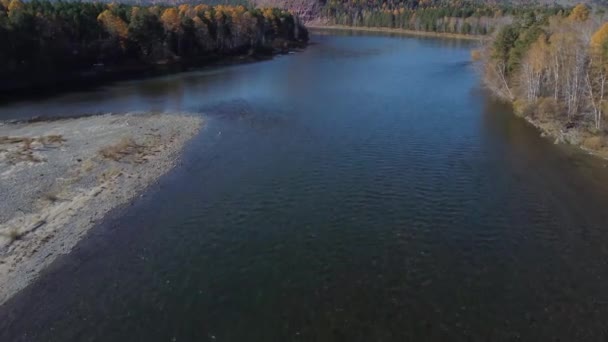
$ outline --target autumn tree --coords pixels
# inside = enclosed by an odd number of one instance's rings
[[[593,35],[591,39],[589,64],[586,75],[587,89],[591,105],[593,109],[595,128],[599,130],[602,125],[602,121],[606,107],[605,95],[607,90],[606,83],[608,80],[608,23],[604,23]]]
[[[606,99],[608,76],[608,23],[599,24],[603,19],[596,14],[592,14],[586,5],[577,5],[567,16],[560,12],[546,18],[531,14],[519,21],[504,27],[496,34],[481,55],[485,65],[484,78],[489,88],[497,95],[519,103],[529,104],[540,112],[551,111],[555,114],[564,110],[568,115],[562,118],[557,115],[553,116],[554,120],[567,122],[570,128],[572,122],[581,122],[581,127],[593,127],[594,132],[600,132],[603,127],[603,118],[608,107]]]
[[[180,31],[180,14],[176,8],[166,8],[162,13],[160,19],[166,32],[170,32],[177,33]]]
[[[7,7],[9,16],[12,16],[19,12],[23,10],[24,6],[23,2],[20,0],[11,0],[8,5]]]
[[[585,71],[588,55],[588,45],[581,29],[583,22],[570,20],[572,18],[564,19],[558,17],[550,21],[549,31],[552,33],[549,40],[551,45],[551,51],[549,64],[551,68],[551,80],[554,92],[554,99],[564,101],[569,120],[579,111],[584,93],[584,85]]]
[[[115,15],[108,9],[99,14],[97,19],[111,36],[119,38],[122,42],[128,38],[128,27],[126,23],[119,17]]]
[[[546,62],[549,58],[549,48],[546,36],[543,34],[532,44],[525,55],[521,64],[520,71],[521,88],[523,89],[527,101],[536,101],[540,94],[542,85],[545,78],[547,67]]]
[[[116,3],[108,4],[92,2],[0,0],[0,68],[0,74],[7,79],[28,75],[41,78],[42,72],[50,74],[71,71],[89,70],[93,66],[101,62],[105,65],[117,64],[152,64],[171,59],[183,59],[188,62],[204,59],[211,54],[215,57],[225,54],[243,53],[252,50],[268,50],[276,40],[293,43],[297,39],[306,39],[306,29],[301,25],[293,25],[297,22],[290,13],[278,10],[269,10],[277,14],[274,20],[267,20],[260,10],[237,6],[222,5],[214,7],[201,4],[196,6],[185,4],[178,6],[132,6]],[[267,30],[268,25],[275,25],[277,30]]]
[[[590,13],[590,11],[588,7],[584,4],[580,4],[576,6],[575,6],[572,11],[569,17],[569,19],[579,22],[584,22],[588,20]]]
[[[485,72],[487,77],[488,85],[500,96],[511,100],[515,98],[509,83],[510,71],[509,65],[510,53],[519,37],[519,33],[514,25],[509,25],[502,28],[498,33],[493,41],[488,48],[490,50],[489,57],[485,66]]]
[[[162,13],[160,20],[162,24],[165,31],[166,43],[169,50],[175,54],[179,54],[180,47],[180,36],[182,32],[181,21],[181,17],[178,10],[175,8],[166,8]]]
[[[192,19],[195,30],[195,38],[202,51],[208,51],[212,49],[213,44],[213,40],[210,33],[209,28],[207,24],[200,16],[197,15]]]
[[[141,52],[142,57],[146,59],[150,58],[154,58],[161,53],[161,43],[163,39],[163,26],[156,15],[149,11],[138,7],[134,7],[131,12],[130,21],[128,28],[128,39],[136,44]]]

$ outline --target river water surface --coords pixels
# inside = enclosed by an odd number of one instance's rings
[[[606,163],[542,139],[537,132],[486,95],[469,56],[476,43],[465,41],[335,33],[312,35],[313,43],[305,51],[263,62],[119,83],[90,90],[28,101],[14,102],[0,107],[0,119],[134,111],[188,112],[205,116],[206,126],[185,151],[182,164],[127,208],[118,209],[88,235],[71,254],[58,260],[38,280],[0,308],[0,341],[570,341],[601,341],[608,337],[608,171]]]

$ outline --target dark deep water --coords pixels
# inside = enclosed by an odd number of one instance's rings
[[[492,101],[481,91],[479,78],[469,60],[470,42],[371,35],[313,35],[314,44],[303,52],[265,62],[115,84],[91,91],[0,106],[0,118],[142,110],[194,112],[205,116],[208,124],[189,146],[180,165],[130,207],[116,210],[107,221],[92,231],[71,254],[58,260],[38,281],[0,308],[0,341],[602,341],[608,338],[608,172],[605,163],[540,138],[535,130],[510,114],[509,109]]]

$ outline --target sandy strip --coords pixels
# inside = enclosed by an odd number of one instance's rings
[[[202,124],[202,118],[184,115],[154,114],[126,114],[122,115],[107,115],[42,122],[22,123],[0,123],[0,304],[33,281],[42,270],[60,255],[68,253],[85,234],[112,209],[132,199],[174,166],[178,156],[187,141],[198,132]]]

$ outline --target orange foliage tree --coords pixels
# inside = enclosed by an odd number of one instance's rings
[[[114,15],[108,8],[98,15],[97,20],[101,23],[105,30],[113,36],[118,38],[122,41],[126,40],[128,36],[128,27],[126,23],[119,16]]]

